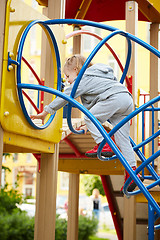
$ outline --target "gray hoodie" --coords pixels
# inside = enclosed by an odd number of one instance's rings
[[[127,89],[124,85],[117,81],[113,74],[113,70],[110,66],[103,64],[99,63],[94,65],[93,65],[86,70],[80,82],[76,92],[75,97],[76,98],[80,96],[81,98],[82,104],[88,109],[89,109],[98,102],[106,99],[112,95],[115,94],[123,92],[130,94]],[[43,109],[51,114],[52,114],[59,109],[67,104],[68,102],[63,99],[59,97],[58,97],[48,105]],[[64,93],[69,96],[71,93],[72,87],[73,89],[74,82],[66,89],[65,89]]]

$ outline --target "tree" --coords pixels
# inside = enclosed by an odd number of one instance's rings
[[[92,193],[93,189],[97,188],[99,190],[100,194],[104,196],[105,194],[101,180],[100,176],[94,175],[83,175],[82,178],[82,183],[84,187],[84,189],[87,195],[88,196],[92,195]]]

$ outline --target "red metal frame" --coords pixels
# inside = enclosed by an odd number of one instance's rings
[[[90,35],[95,37],[99,40],[102,40],[102,38],[98,35],[94,33],[84,30],[79,30],[75,31],[67,35],[66,34],[66,39],[71,38],[69,37],[77,36],[83,34],[85,34]],[[122,65],[120,60],[115,52],[110,45],[106,42],[105,45],[110,51],[116,60],[122,72],[124,71],[123,65]],[[132,94],[132,80],[130,76],[129,79],[126,75],[126,79],[125,77],[126,81],[127,87]]]
[[[41,92],[40,97],[40,110],[39,110],[30,97],[23,91],[23,93],[25,96],[27,98],[34,108],[36,110],[37,114],[43,111],[44,103],[44,92]],[[39,84],[40,85],[44,86],[44,79],[41,80],[36,73],[28,61],[22,56],[22,59],[24,62],[28,67],[31,71],[37,80]]]
[[[112,217],[115,228],[117,234],[118,240],[123,240],[123,232],[122,223],[121,221],[119,212],[114,195],[113,194],[113,189],[111,183],[110,177],[108,176],[101,175],[101,179],[105,193],[109,206],[109,207]]]

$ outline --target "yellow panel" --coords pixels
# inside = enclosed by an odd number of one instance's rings
[[[29,22],[29,21],[37,19],[46,20],[46,17],[24,3],[19,0],[8,1],[6,22],[5,37],[4,56],[3,63],[2,88],[1,101],[0,118],[1,124],[3,128],[6,132],[25,136],[35,138],[44,141],[55,143],[59,142],[61,138],[62,117],[63,113],[62,109],[58,111],[53,121],[50,126],[43,130],[37,130],[30,126],[25,117],[22,111],[19,101],[17,93],[15,68],[9,72],[7,69],[8,56],[8,52],[13,52],[15,56],[11,59],[15,59],[16,54],[19,40],[22,32],[24,28]],[[63,29],[59,26],[53,26],[52,29],[58,44],[61,59],[63,64],[64,60],[64,46],[62,43],[62,39],[64,39],[64,33]],[[55,67],[57,62],[53,58],[53,66]],[[24,12],[24,8],[25,10],[25,15]],[[12,11],[9,10],[12,9]],[[41,148],[41,146],[38,147]]]
[[[36,0],[39,4],[40,5],[44,6],[48,6],[48,0]]]
[[[148,1],[160,14],[160,2],[156,0],[148,0]]]
[[[58,170],[66,172],[79,174],[80,173],[88,174],[107,175],[123,175],[124,173],[124,168],[122,164],[121,164],[119,160],[110,161],[106,162],[107,161],[101,161],[97,159],[92,160],[90,159],[60,159],[59,161]]]
[[[148,203],[148,201],[143,194],[138,194],[136,197],[136,202],[143,203]],[[152,196],[158,204],[159,202],[160,204],[160,192],[159,191],[155,192],[150,191],[150,192]]]
[[[17,153],[22,152],[20,153],[25,152],[23,153],[31,152],[38,153],[36,152],[50,153],[54,153],[54,144],[51,142],[45,142],[41,140],[37,139],[34,139],[30,137],[19,135],[11,133],[4,132],[3,143],[4,141],[4,152]]]

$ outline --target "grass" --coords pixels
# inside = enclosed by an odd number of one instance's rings
[[[88,239],[91,240],[110,240],[108,239],[100,238],[95,236],[92,236]]]

